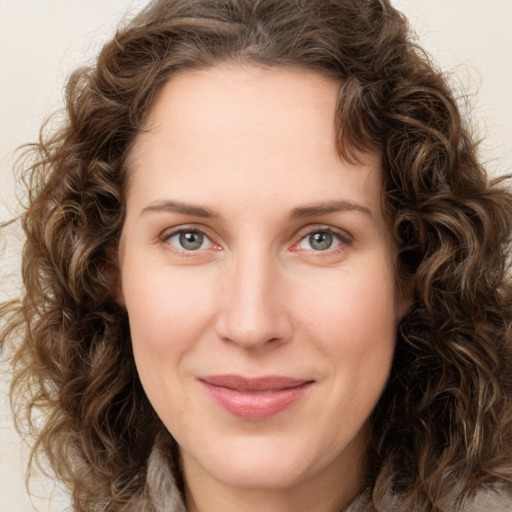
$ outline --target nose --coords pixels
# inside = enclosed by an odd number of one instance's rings
[[[277,262],[268,255],[264,254],[258,254],[254,251],[246,251],[250,254],[240,255],[233,260],[230,271],[225,273],[224,278],[223,295],[216,323],[217,335],[225,341],[233,343],[247,350],[252,350],[271,345],[276,345],[289,341],[292,331],[292,326],[283,279],[280,273]]]

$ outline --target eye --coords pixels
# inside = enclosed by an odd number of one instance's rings
[[[180,230],[170,234],[164,238],[165,242],[180,250],[189,251],[196,251],[202,249],[208,249],[214,246],[213,242],[203,233],[201,231],[189,229],[191,230]]]
[[[307,235],[303,237],[297,245],[297,249],[301,250],[324,251],[335,248],[342,244],[343,240],[341,236],[329,230],[317,230],[307,234]]]

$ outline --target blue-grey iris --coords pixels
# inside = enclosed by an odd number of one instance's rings
[[[321,251],[329,249],[331,247],[333,240],[333,235],[328,232],[317,232],[309,235],[309,242],[312,249]]]
[[[204,240],[204,236],[200,232],[194,231],[188,231],[186,232],[182,232],[179,237],[179,242],[182,247],[187,250],[195,250],[199,249],[202,245]]]

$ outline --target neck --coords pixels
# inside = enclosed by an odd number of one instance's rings
[[[348,492],[343,498],[329,498],[316,501],[317,496],[313,496],[306,491],[290,493],[291,492],[262,491],[250,490],[243,492],[238,491],[228,494],[211,493],[205,490],[200,493],[193,493],[187,488],[186,497],[186,512],[260,512],[264,510],[268,512],[342,512],[356,496],[357,492],[351,493],[349,498]]]
[[[349,505],[362,490],[365,474],[365,462],[362,458],[347,471],[341,471],[335,467],[329,467],[313,476],[302,481],[296,485],[284,488],[245,488],[230,486],[211,478],[190,478],[192,472],[196,476],[199,468],[194,468],[194,462],[189,462],[189,467],[184,467],[186,508],[187,512],[260,512],[264,510],[268,512],[341,512]]]

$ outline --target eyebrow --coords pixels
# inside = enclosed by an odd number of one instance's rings
[[[199,206],[172,200],[162,200],[151,203],[141,211],[140,216],[146,215],[152,212],[174,212],[204,218],[209,218],[218,217],[219,215],[211,209]]]
[[[292,210],[290,216],[293,219],[299,219],[321,215],[326,215],[346,211],[355,211],[363,213],[371,217],[372,213],[370,209],[360,204],[345,200],[337,200],[297,207]],[[173,200],[160,200],[152,203],[145,207],[141,212],[140,217],[153,212],[174,212],[204,218],[214,218],[219,217],[219,214],[213,210],[205,207]]]
[[[298,219],[320,215],[326,215],[346,211],[353,211],[360,212],[372,217],[372,212],[368,207],[346,200],[336,200],[305,206],[297,207],[292,210],[291,218]]]

